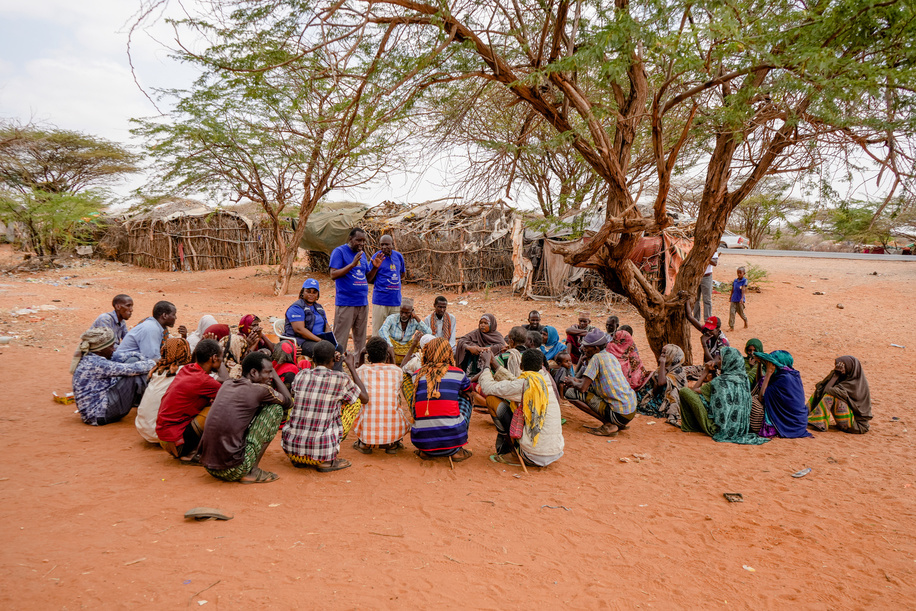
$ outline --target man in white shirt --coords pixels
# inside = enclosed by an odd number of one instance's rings
[[[434,312],[426,317],[423,321],[431,330],[435,337],[441,337],[447,339],[454,351],[457,342],[456,335],[456,319],[454,315],[447,313],[448,300],[443,296],[438,296],[434,301]]]
[[[700,320],[700,301],[702,300],[704,313],[703,320],[708,319],[712,314],[712,299],[713,277],[713,270],[717,265],[719,254],[718,249],[713,255],[704,273],[704,275],[698,288],[693,313],[693,317]]]
[[[522,374],[518,379],[499,382],[495,381],[490,369],[491,353],[485,350],[482,354],[483,369],[479,382],[484,393],[504,399],[498,406],[487,405],[497,429],[496,453],[491,459],[497,462],[512,464],[515,445],[513,439],[517,439],[519,456],[530,465],[544,467],[556,461],[563,455],[564,445],[560,407],[553,387],[547,380],[551,376],[541,373],[543,360],[541,353],[536,350],[527,350],[523,353],[521,362]],[[520,437],[512,431],[513,418],[520,418]],[[514,413],[508,401],[517,405]],[[528,405],[522,406],[527,401],[531,401]]]

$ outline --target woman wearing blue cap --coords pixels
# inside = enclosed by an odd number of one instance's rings
[[[317,280],[308,278],[303,284],[299,295],[299,299],[288,308],[285,315],[285,322],[284,335],[288,337],[294,337],[300,347],[302,354],[312,358],[314,346],[321,340],[328,340],[336,347],[337,343],[333,336],[326,312],[318,301],[320,294],[320,287]]]

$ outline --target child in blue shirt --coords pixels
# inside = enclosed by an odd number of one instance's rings
[[[736,313],[744,320],[744,329],[748,328],[748,320],[745,314],[746,292],[748,281],[745,276],[746,272],[744,267],[737,268],[737,278],[733,281],[730,302],[729,331],[734,331],[735,317]]]

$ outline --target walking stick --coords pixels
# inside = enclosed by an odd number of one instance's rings
[[[525,474],[528,474],[527,468],[524,461],[521,456],[519,451],[517,447],[513,446],[514,451],[520,462]]]

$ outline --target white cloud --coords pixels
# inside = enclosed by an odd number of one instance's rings
[[[134,84],[129,69],[110,60],[90,60],[74,57],[70,58],[44,58],[31,61],[0,86],[0,107],[3,115],[17,117],[23,121],[33,118],[65,128],[96,134],[109,139],[124,142],[128,139],[129,117],[152,114],[153,109]]]

